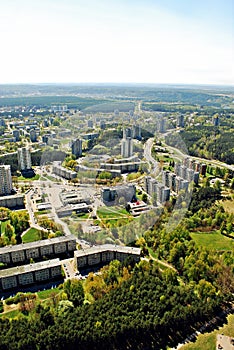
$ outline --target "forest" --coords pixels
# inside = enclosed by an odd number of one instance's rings
[[[234,154],[233,150],[234,138],[234,134],[232,128],[224,129],[225,128],[220,129],[216,127],[210,125],[204,126],[205,125],[200,125],[187,128],[187,129],[182,131],[178,134],[170,134],[170,136],[166,136],[166,143],[171,146],[181,149],[185,144],[187,148],[190,155],[204,158],[209,159],[215,159],[219,160],[228,164],[234,164]]]

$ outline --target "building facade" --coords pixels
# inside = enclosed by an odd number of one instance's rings
[[[136,199],[136,188],[134,184],[130,184],[128,185],[117,186],[111,187],[104,187],[101,191],[101,196],[104,203],[109,204],[107,203],[111,204],[114,202],[118,201],[118,199],[122,197],[124,198],[126,202],[133,201],[131,200]]]
[[[12,181],[10,165],[0,165],[0,196],[4,195],[8,195],[11,194],[12,190]]]
[[[18,149],[18,159],[19,169],[22,171],[30,170],[32,167],[31,158],[31,154],[29,149],[25,147]]]
[[[52,171],[54,174],[69,180],[73,179],[77,177],[77,173],[74,171],[68,169],[62,166],[60,161],[54,161],[53,164]]]
[[[80,139],[75,139],[77,140],[73,140],[71,145],[71,149],[73,156],[74,154],[76,158],[81,156],[82,154],[82,140]]]
[[[102,264],[106,264],[113,260],[118,260],[122,262],[126,260],[128,257],[132,257],[136,262],[140,261],[140,248],[129,247],[125,246],[119,246],[108,244],[92,247],[85,250],[79,250],[75,251],[74,256],[74,264],[77,269],[87,268],[91,266]]]
[[[56,279],[62,278],[61,263],[59,259],[50,260],[37,263],[14,267],[6,269],[0,271],[0,291],[2,292],[11,290],[17,288],[18,291],[20,288],[26,287],[30,285],[44,282],[49,281]]]
[[[76,238],[72,235],[67,236],[63,236],[50,239],[43,240],[11,246],[7,246],[0,248],[0,262],[10,266],[19,264],[23,264],[28,263],[31,259],[39,261],[52,256],[65,255],[72,255],[76,248]]]

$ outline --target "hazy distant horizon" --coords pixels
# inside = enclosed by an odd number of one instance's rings
[[[161,83],[140,83],[123,82],[125,83],[117,82],[61,82],[49,82],[45,83],[41,82],[29,83],[25,82],[23,83],[0,83],[0,87],[9,86],[48,86],[59,86],[70,87],[74,86],[81,87],[83,86],[88,87],[126,87],[131,87],[138,88],[136,87],[153,88],[161,88],[165,89],[169,88],[174,89],[179,89],[183,88],[188,89],[199,89],[203,90],[212,89],[229,89],[234,90],[234,84],[228,84],[224,85],[220,84],[193,84],[167,83],[169,84]]]

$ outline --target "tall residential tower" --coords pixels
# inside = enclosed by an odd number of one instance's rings
[[[10,165],[0,165],[0,195],[7,195],[11,194],[12,190],[12,181]]]
[[[18,162],[20,170],[23,171],[30,170],[32,166],[31,163],[31,154],[29,149],[25,147],[18,149]]]

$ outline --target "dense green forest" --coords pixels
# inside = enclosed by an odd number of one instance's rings
[[[21,96],[23,97],[5,97],[0,99],[0,107],[7,106],[18,106],[22,105],[33,106],[47,107],[52,105],[55,104],[61,105],[62,104],[66,104],[71,108],[75,108],[81,110],[82,110],[90,106],[106,102],[107,101],[103,99],[83,98],[75,96],[40,96],[34,97],[36,96],[29,96],[25,97]]]
[[[182,150],[185,144],[190,155],[210,159],[215,159],[219,160],[228,164],[234,164],[234,151],[233,147],[234,143],[234,135],[233,128],[223,129],[209,125],[206,126],[202,125],[190,127],[178,133],[168,135],[165,139],[167,144],[174,147],[177,147]]]

